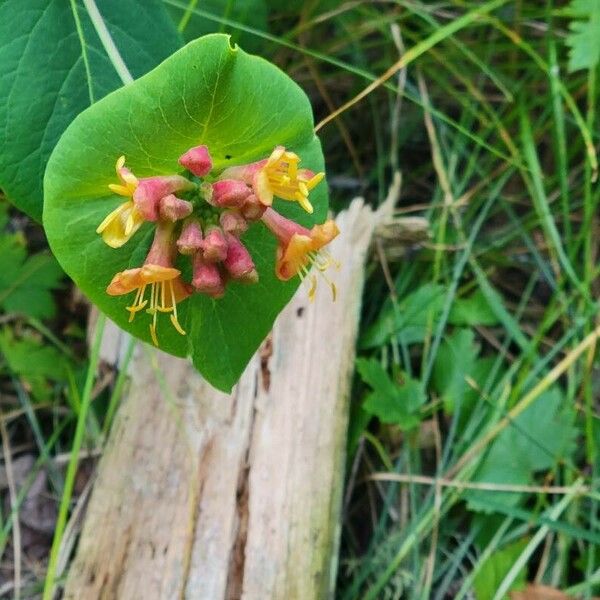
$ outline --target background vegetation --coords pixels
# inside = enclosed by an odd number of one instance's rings
[[[423,2],[408,0],[293,1],[164,0],[170,15],[186,40],[211,31],[228,31],[240,45],[275,62],[308,91],[318,123],[371,84],[373,89],[336,118],[320,125],[334,210],[342,210],[356,194],[376,205],[384,200],[397,173],[403,174],[397,215],[425,218],[429,236],[406,249],[382,239],[369,263],[351,414],[343,535],[339,560],[338,598],[502,598],[529,583],[530,598],[546,598],[542,585],[585,599],[600,593],[600,533],[597,526],[600,429],[596,346],[598,279],[598,65],[600,58],[600,4],[595,0],[564,2],[518,0]],[[4,465],[0,478],[3,495],[0,525],[0,595],[35,597],[43,587],[51,548],[51,573],[63,573],[75,536],[78,513],[126,380],[85,350],[86,306],[47,251],[40,227],[3,202],[0,206],[0,428]]]

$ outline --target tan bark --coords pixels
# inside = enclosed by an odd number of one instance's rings
[[[187,362],[145,348],[138,348],[133,365],[130,392],[120,408],[98,472],[77,554],[68,574],[65,598],[169,599],[180,598],[218,600],[227,598],[266,599],[322,599],[331,595],[334,583],[345,455],[348,399],[363,282],[364,263],[371,236],[381,217],[357,200],[337,218],[342,233],[330,250],[343,263],[339,272],[331,273],[338,286],[338,300],[333,304],[327,286],[320,284],[315,302],[309,302],[302,287],[277,320],[270,338],[249,365],[231,396],[216,391],[203,381]]]

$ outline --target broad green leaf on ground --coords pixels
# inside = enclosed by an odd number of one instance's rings
[[[7,370],[13,375],[20,379],[27,390],[33,395],[36,400],[46,400],[50,393],[50,382],[64,381],[66,374],[66,366],[67,360],[63,354],[53,347],[45,344],[37,338],[26,334],[18,340],[10,328],[5,328],[0,331],[0,353],[3,357],[3,368]]]
[[[461,410],[467,408],[477,394],[469,384],[467,378],[475,375],[476,371],[484,368],[477,368],[479,349],[479,345],[475,343],[475,337],[473,331],[469,329],[456,329],[441,345],[435,359],[432,376],[432,383],[433,387],[443,400],[447,412],[452,412],[457,404],[461,402]]]
[[[6,312],[14,312],[37,318],[43,318],[52,317],[55,312],[55,306],[52,291],[60,287],[64,274],[54,257],[46,252],[35,254],[29,256],[22,236],[0,232],[0,307]]]
[[[600,61],[600,2],[596,0],[573,0],[565,12],[573,18],[569,26],[570,32],[566,39],[566,43],[569,47],[569,71],[573,72],[582,69],[590,69],[596,67]]]
[[[511,423],[503,431],[492,444],[473,477],[473,481],[508,485],[513,484],[522,485],[531,483],[534,473],[551,469],[560,461],[569,457],[573,454],[577,430],[574,424],[575,412],[572,406],[565,403],[564,397],[559,388],[554,387],[543,394]],[[511,506],[517,505],[523,496],[519,493],[476,490],[470,490],[463,494],[472,510],[487,510],[486,500]]]
[[[456,299],[453,304],[448,319],[449,323],[457,326],[494,325],[498,323],[498,319],[481,291],[478,290],[470,296]]]
[[[363,404],[363,409],[376,417],[383,423],[395,424],[404,430],[408,430],[419,424],[420,420],[419,409],[426,400],[426,396],[421,383],[402,373],[399,383],[393,382],[387,372],[376,359],[357,359],[357,369],[362,379],[372,390],[367,396]]]
[[[44,222],[51,247],[63,267],[94,303],[126,330],[149,342],[149,315],[142,313],[130,324],[125,308],[133,298],[106,296],[105,289],[115,273],[140,264],[150,241],[143,228],[121,249],[109,248],[95,232],[97,225],[123,200],[111,193],[107,185],[115,181],[114,164],[118,156],[126,155],[128,165],[139,177],[179,172],[178,157],[189,148],[202,143],[210,148],[215,170],[264,158],[280,143],[301,155],[303,165],[316,171],[324,170],[320,141],[314,136],[312,111],[306,95],[291,79],[269,62],[231,47],[226,35],[213,34],[192,42],[147,75],[104,98],[79,115],[63,135],[49,161],[44,183],[45,195]],[[275,240],[261,224],[254,224],[244,237],[260,276],[259,284],[245,286],[231,282],[224,298],[217,300],[197,294],[179,304],[181,322],[188,335],[180,336],[167,321],[159,321],[160,348],[177,356],[191,355],[198,370],[216,387],[228,391],[240,376],[246,364],[299,284],[296,279],[282,284],[274,274]],[[316,211],[309,216],[293,203],[275,200],[275,208],[306,225],[324,220],[327,210],[326,184],[319,185],[310,195]]]
[[[231,35],[232,41],[250,50],[255,50],[264,42],[261,38],[228,25],[222,21],[231,21],[262,31],[266,32],[268,28],[266,0],[203,0],[195,6],[191,6],[189,1],[177,0],[165,0],[168,10],[186,41],[191,41],[197,38],[210,33],[227,33]]]
[[[105,51],[85,9],[80,2],[65,0],[1,0],[0,9],[0,185],[9,200],[37,220],[42,220],[42,180],[48,158],[60,136],[76,115],[92,103],[123,84]],[[104,0],[97,4],[102,18],[133,78],[145,73],[181,46],[180,38],[160,0]]]
[[[483,564],[475,577],[473,582],[476,600],[490,600],[498,589],[506,576],[528,543],[528,539],[521,539],[505,547],[493,552]],[[524,566],[510,587],[510,591],[522,589],[526,583],[527,570]]]
[[[425,284],[399,301],[396,308],[390,298],[386,300],[378,317],[367,329],[360,340],[360,347],[366,349],[380,346],[388,342],[394,334],[402,343],[409,344],[423,341],[425,337],[430,318],[432,315],[434,324],[443,305],[445,289],[441,286],[434,284]]]

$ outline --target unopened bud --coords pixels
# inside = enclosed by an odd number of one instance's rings
[[[227,243],[224,232],[218,227],[211,227],[205,234],[204,240],[202,242],[202,247],[204,259],[209,262],[221,262],[227,257]]]
[[[192,182],[178,175],[170,176],[159,176],[140,179],[136,189],[133,195],[133,199],[138,210],[143,216],[145,220],[151,221],[155,221],[159,219],[160,203],[161,199],[176,192],[184,190],[192,189],[196,186]]]
[[[173,194],[169,194],[161,199],[159,203],[159,213],[161,218],[174,222],[188,217],[193,212],[193,206],[191,202],[178,198]]]
[[[196,291],[206,294],[214,298],[218,298],[224,296],[225,288],[223,278],[216,264],[212,263],[206,262],[199,252],[194,256],[193,265],[193,275],[192,284]]]
[[[224,232],[229,233],[238,237],[248,229],[248,224],[245,218],[241,215],[239,211],[233,210],[225,210],[220,216],[220,224]]]
[[[241,212],[245,219],[249,221],[255,221],[261,218],[267,208],[264,204],[259,201],[256,195],[252,194],[247,198],[245,203],[241,209]]]
[[[177,241],[177,246],[179,253],[186,255],[191,255],[201,250],[203,238],[201,226],[196,220],[193,219],[186,222],[183,227],[181,234]]]
[[[212,168],[212,160],[207,147],[203,145],[199,145],[190,149],[179,158],[179,164],[186,168],[198,177],[202,177],[208,174]]]
[[[227,239],[228,249],[226,258],[223,264],[227,271],[233,279],[246,283],[256,283],[258,280],[258,274],[251,256],[245,246],[240,239],[231,234],[227,234]]]
[[[207,202],[218,207],[239,207],[243,206],[246,200],[252,193],[251,188],[243,182],[237,180],[228,179],[218,181],[212,184],[212,191],[210,198],[206,198]]]

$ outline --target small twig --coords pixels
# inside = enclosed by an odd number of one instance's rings
[[[502,484],[482,482],[473,482],[431,477],[420,475],[414,475],[394,473],[374,473],[367,477],[368,480],[383,481],[429,485],[454,488],[513,493],[527,493],[550,494],[564,495],[572,493],[575,491],[582,494],[586,494],[593,491],[589,486],[535,486],[515,484]]]

